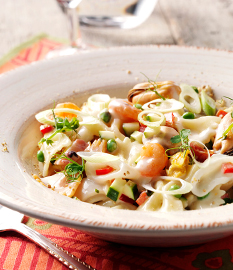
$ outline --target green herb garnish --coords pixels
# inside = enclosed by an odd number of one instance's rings
[[[84,171],[85,171],[85,164],[83,158],[82,161],[82,165],[79,164],[70,158],[68,158],[64,153],[62,154],[57,156],[52,159],[53,160],[55,160],[63,158],[68,160],[72,163],[70,163],[66,165],[64,170],[60,172],[62,173],[66,176],[68,184],[69,183],[74,182],[80,178],[81,176],[81,178],[80,182],[82,180]]]
[[[229,97],[225,96],[222,96],[232,101],[231,104],[233,103],[233,99]]]
[[[233,123],[231,123],[228,127],[223,133],[221,138],[219,139],[223,138],[221,139],[223,140],[227,139],[227,135],[231,130],[233,127]]]
[[[157,90],[158,86],[156,82],[157,81],[154,81],[148,78],[145,74],[141,72],[142,76],[143,74],[147,79],[149,83],[153,85],[154,89],[153,89],[149,87],[146,91],[151,91],[158,95],[161,99],[165,100],[165,98],[161,95],[159,94]],[[158,75],[157,76],[158,78]]]
[[[181,152],[184,152],[184,156],[186,155],[186,151],[190,149],[191,148],[189,144],[189,140],[188,135],[192,132],[188,129],[182,129],[179,134],[180,135],[177,135],[171,138],[170,141],[174,144],[180,143],[182,144],[178,147],[172,148],[165,150],[168,151],[174,149],[180,149]]]
[[[40,144],[44,142],[46,142],[47,145],[51,144],[51,145],[53,144],[53,140],[52,139],[56,134],[71,131],[75,131],[76,133],[76,130],[79,126],[79,122],[77,118],[73,117],[71,121],[70,121],[66,118],[63,119],[59,117],[55,117],[55,114],[53,108],[52,110],[53,116],[54,118],[56,131],[51,135],[47,138],[42,138],[39,143]]]
[[[191,86],[196,93],[199,93],[198,88],[195,86]]]
[[[223,140],[227,139],[227,135],[231,130],[233,128],[233,124],[232,122],[224,132],[223,131],[222,137],[218,138]],[[225,96],[224,97],[229,99],[232,100],[231,105],[233,103],[233,99],[229,97]],[[231,113],[231,118],[233,118],[233,110]]]
[[[223,199],[225,203],[223,205],[229,204],[233,203],[233,199],[229,198],[225,198]]]
[[[135,106],[138,110],[139,109],[143,110],[142,105],[137,103],[138,104],[134,104],[134,108]]]

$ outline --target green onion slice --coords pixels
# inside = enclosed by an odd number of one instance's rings
[[[201,103],[199,97],[199,96],[191,86],[186,84],[181,84],[180,87],[181,89],[180,100],[184,105],[187,110],[191,112],[199,114],[201,111]]]
[[[214,99],[207,95],[205,91],[202,90],[201,95],[201,102],[202,108],[206,115],[215,115],[216,111],[216,105]]]
[[[174,99],[164,99],[166,100],[160,99],[156,99],[147,103],[142,106],[143,109],[146,110],[152,109],[160,112],[165,113],[176,111],[182,109],[184,106],[185,105],[181,102]]]
[[[100,123],[100,120],[95,117],[84,112],[73,109],[65,108],[60,108],[58,109],[54,109],[54,113],[64,112],[69,113],[71,113],[77,115],[77,118],[80,120],[79,123],[80,126],[85,125],[90,125]],[[35,115],[35,117],[40,123],[55,126],[55,122],[53,116],[52,110],[50,109],[51,110],[46,110],[39,113]]]
[[[159,125],[165,125],[166,121],[166,120],[165,116],[161,112],[153,110],[145,110],[141,112],[140,112],[138,116],[138,121],[143,124],[153,129],[153,128],[157,128],[161,126]]]

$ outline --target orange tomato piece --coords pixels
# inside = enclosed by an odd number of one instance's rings
[[[80,111],[80,109],[76,104],[69,102],[64,102],[66,103],[61,103],[57,104],[55,108],[58,109],[63,108],[67,108],[76,110]],[[64,117],[71,118],[76,117],[77,115],[70,113],[63,112],[60,112],[55,114],[57,117],[66,118]]]
[[[168,159],[168,158],[162,145],[155,143],[147,142],[142,148],[141,157],[138,163],[137,162],[137,166],[142,176],[151,177],[153,177],[158,176],[165,167],[167,165]]]

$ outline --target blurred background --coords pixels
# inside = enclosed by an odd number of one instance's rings
[[[187,0],[158,0],[158,1],[150,17],[138,27],[131,29],[109,28],[101,28],[81,26],[80,28],[82,40],[85,44],[89,44],[100,47],[146,44],[170,44],[194,46],[208,47],[229,50],[233,50],[233,37],[232,33],[233,27],[233,0]],[[69,40],[69,34],[67,30],[67,19],[65,14],[59,6],[56,0],[0,0],[0,58],[16,46],[41,33],[45,33],[53,37]],[[81,7],[85,4],[85,0],[83,0],[80,5],[79,10],[80,16],[87,7]],[[114,0],[97,0],[103,6],[105,2],[114,2]],[[97,10],[95,6],[89,4],[90,13]]]

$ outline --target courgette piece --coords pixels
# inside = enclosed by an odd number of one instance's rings
[[[99,135],[101,139],[110,140],[111,139],[115,139],[115,135],[114,132],[110,131],[99,131]]]
[[[130,198],[134,200],[136,200],[136,198],[138,191],[137,184],[130,180],[124,185],[124,187],[122,193],[123,194]]]
[[[144,134],[145,138],[151,138],[159,133],[160,129],[160,127],[156,128],[153,128],[153,129],[149,127],[145,127],[147,128],[145,129]]]
[[[138,142],[138,143],[142,143],[142,139],[143,133],[138,131],[134,131],[130,136],[131,139]]]
[[[109,188],[107,194],[107,198],[108,196],[111,200],[116,201],[117,201],[117,200],[122,192],[123,189],[125,184],[126,184],[126,180],[124,180],[121,178],[116,178]]]
[[[138,131],[140,127],[139,124],[139,122],[132,122],[130,123],[123,123],[122,127],[124,131],[126,136],[130,136],[134,131]]]

